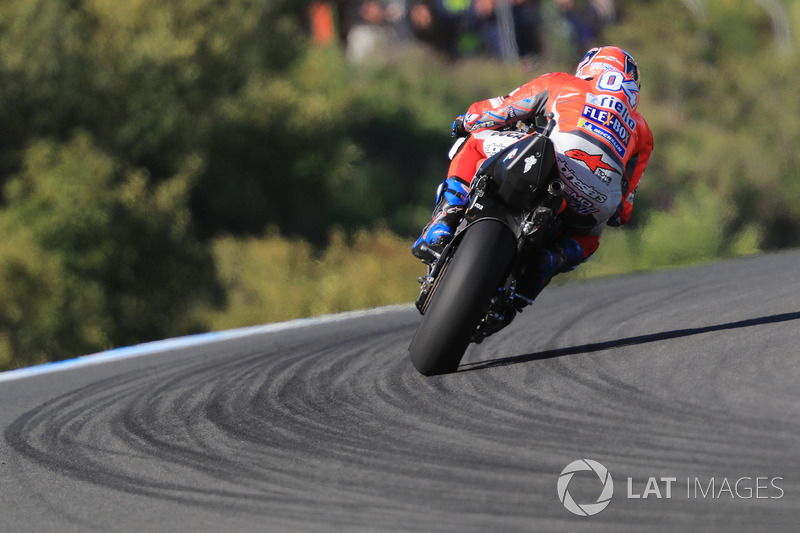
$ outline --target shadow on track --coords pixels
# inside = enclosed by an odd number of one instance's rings
[[[572,355],[591,353],[620,347],[641,345],[661,341],[721,331],[800,320],[800,312],[793,312],[710,326],[684,329],[637,336],[597,343],[586,344],[578,346],[548,350],[540,352],[496,359],[463,365],[459,368],[458,372],[463,372],[490,368]]]

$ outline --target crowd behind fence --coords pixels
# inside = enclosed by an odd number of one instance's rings
[[[361,62],[409,42],[419,42],[431,47],[452,60],[479,56],[492,57],[509,63],[520,62],[524,65],[535,65],[547,48],[542,36],[556,36],[572,57],[599,43],[604,28],[615,21],[617,16],[616,0],[328,0],[312,2],[309,11],[310,28],[314,41],[324,44],[339,42],[352,62]]]

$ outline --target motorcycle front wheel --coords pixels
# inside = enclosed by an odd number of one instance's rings
[[[436,281],[426,311],[409,348],[410,358],[417,371],[426,376],[450,373],[456,371],[473,334],[492,297],[499,287],[516,253],[516,244],[513,232],[504,224],[492,218],[476,222],[466,229],[458,245]]]

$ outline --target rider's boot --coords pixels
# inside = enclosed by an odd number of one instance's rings
[[[534,266],[520,282],[517,291],[529,300],[533,301],[550,282],[556,274],[572,271],[576,268],[585,260],[583,247],[574,239],[568,236],[562,236],[552,246],[543,249],[535,259]],[[519,311],[529,303],[523,300],[519,302]]]
[[[453,176],[444,181],[437,190],[437,204],[433,212],[432,220],[423,230],[421,235],[412,247],[412,254],[428,264],[433,263],[437,256],[452,239],[456,228],[463,218],[468,200],[469,186],[460,178]]]

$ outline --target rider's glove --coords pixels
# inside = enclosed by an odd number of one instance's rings
[[[455,119],[452,125],[452,136],[457,137],[466,137],[469,133],[465,125],[465,115],[462,114]]]

